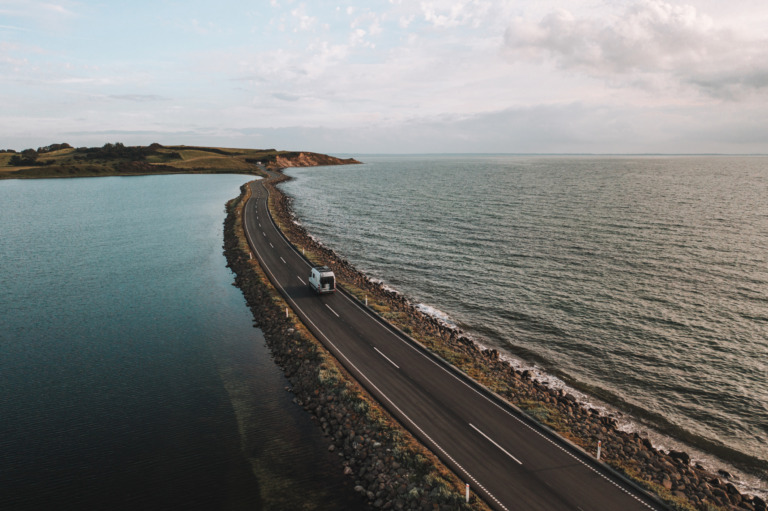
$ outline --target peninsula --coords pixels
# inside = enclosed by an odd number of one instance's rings
[[[155,143],[148,146],[127,146],[121,143],[108,143],[100,147],[83,147],[75,148],[65,142],[23,151],[7,150],[0,151],[0,179],[84,177],[190,173],[230,173],[263,174],[263,169],[278,169],[287,167],[349,164],[361,163],[353,159],[343,159],[312,152],[282,151],[271,149],[239,149],[177,145],[165,146]]]

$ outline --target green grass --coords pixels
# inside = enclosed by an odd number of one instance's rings
[[[158,147],[153,154],[148,155],[142,165],[133,169],[125,169],[132,161],[124,158],[91,159],[71,148],[40,154],[37,160],[51,164],[39,166],[12,167],[8,164],[14,153],[0,153],[0,178],[90,177],[95,176],[166,173],[177,171],[183,172],[230,172],[260,174],[259,168],[254,162],[262,160],[266,161],[286,151],[255,149],[241,149],[176,146]]]

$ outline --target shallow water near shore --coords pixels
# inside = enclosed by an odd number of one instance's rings
[[[294,403],[281,370],[275,366],[247,307],[222,254],[224,203],[238,195],[240,185],[253,178],[241,174],[45,180],[0,181],[0,424],[0,508],[18,510],[59,509],[166,509],[211,510],[308,509],[359,509],[360,501],[309,415]]]
[[[297,178],[280,186],[294,198],[294,211],[309,232],[365,273],[406,294],[417,303],[440,312],[485,345],[491,346],[627,413],[633,428],[650,426],[696,448],[714,464],[722,460],[763,479],[748,484],[765,490],[768,465],[768,202],[768,157],[605,157],[431,156],[363,156],[361,166],[290,169],[285,173]]]

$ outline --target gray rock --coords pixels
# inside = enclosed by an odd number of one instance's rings
[[[675,460],[678,461],[684,465],[690,465],[690,456],[685,452],[670,450],[668,455]]]

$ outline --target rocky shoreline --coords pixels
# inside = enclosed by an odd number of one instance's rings
[[[550,388],[527,371],[516,370],[500,358],[498,351],[482,349],[459,330],[450,327],[418,310],[404,296],[386,289],[359,272],[350,264],[319,243],[294,220],[289,199],[273,185],[289,178],[284,175],[266,184],[270,190],[270,208],[276,221],[285,234],[295,245],[304,249],[309,258],[330,266],[345,287],[360,298],[364,295],[374,309],[425,346],[543,424],[586,451],[595,453],[599,441],[601,445],[601,460],[660,497],[674,510],[742,510],[767,511],[766,503],[761,498],[741,494],[726,472],[713,473],[696,464],[692,465],[688,453],[658,450],[642,435],[619,430],[614,417],[579,403],[575,397],[563,391]],[[374,455],[376,461],[371,466],[369,449],[357,449],[367,438],[358,431],[373,431],[370,424],[345,427],[349,411],[339,412],[340,400],[328,400],[328,394],[321,394],[317,387],[318,378],[307,377],[304,358],[297,361],[297,330],[285,324],[279,313],[266,316],[262,301],[252,301],[254,284],[243,266],[242,255],[227,249],[227,256],[257,320],[262,327],[277,361],[294,383],[297,403],[314,413],[322,428],[336,439],[332,447],[344,452],[345,473],[356,478],[356,485],[374,507],[402,509],[433,509],[433,503],[440,509],[462,509],[457,480],[443,486],[443,494],[436,492],[434,483],[419,487],[418,478],[390,454],[400,448],[393,444]],[[233,244],[233,227],[225,228],[225,247]],[[369,436],[367,446],[384,443]],[[394,439],[399,441],[403,434],[398,431]],[[474,501],[471,508],[476,509],[480,502]],[[413,494],[421,499],[406,499]]]
[[[490,509],[473,495],[468,505],[465,501],[462,483],[450,472],[443,468],[437,459],[408,433],[367,394],[293,315],[286,315],[286,304],[269,282],[256,260],[252,259],[242,231],[242,206],[250,194],[248,185],[243,185],[241,196],[228,204],[224,230],[224,252],[229,266],[235,274],[235,285],[241,289],[254,317],[254,325],[261,328],[275,362],[282,368],[291,385],[295,403],[303,407],[328,438],[328,450],[339,454],[339,470],[354,480],[354,489],[361,495],[361,508],[407,510],[447,510]]]

